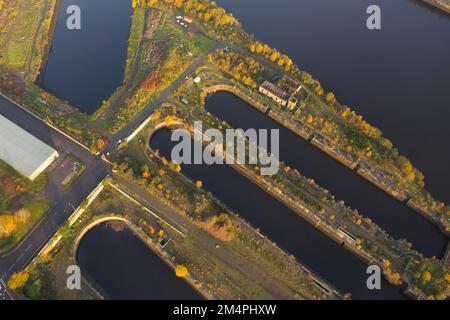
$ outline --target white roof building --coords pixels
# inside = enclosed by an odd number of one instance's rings
[[[23,175],[32,180],[36,178],[59,156],[57,151],[18,126],[4,117],[0,115],[0,159],[7,163]]]

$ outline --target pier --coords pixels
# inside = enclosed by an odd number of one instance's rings
[[[308,124],[299,121],[290,117],[276,107],[271,107],[271,102],[266,101],[260,94],[253,91],[244,89],[237,85],[223,83],[204,88],[203,91],[207,96],[219,91],[223,91],[231,93],[274,120],[300,137],[304,139],[326,154],[381,190],[385,192],[390,196],[406,205],[411,209],[435,223],[444,234],[448,234],[441,222],[436,217],[432,210],[424,204],[410,191],[398,184],[394,178],[389,175],[382,169],[368,159],[362,157],[358,159],[349,152],[338,146],[334,142],[330,137],[318,132]]]

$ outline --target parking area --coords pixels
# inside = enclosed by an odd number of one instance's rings
[[[61,192],[69,188],[83,172],[85,168],[81,161],[76,158],[72,155],[68,153],[60,154],[60,157],[48,168],[49,179]]]

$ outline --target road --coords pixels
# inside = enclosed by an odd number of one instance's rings
[[[98,184],[110,173],[111,169],[107,163],[101,160],[101,156],[95,156],[87,150],[57,131],[51,128],[16,104],[0,95],[0,114],[60,152],[72,154],[85,164],[87,169],[77,180],[71,188],[64,192],[60,191],[56,182],[50,174],[48,183],[45,191],[47,198],[51,203],[51,207],[44,217],[31,231],[28,235],[14,250],[0,256],[0,300],[13,298],[11,293],[7,291],[5,282],[9,279],[10,275],[16,271],[23,270],[55,233],[61,225],[65,223],[76,207],[80,205]],[[111,151],[119,140],[123,140],[137,127],[152,114],[155,108],[159,106],[182,84],[184,80],[207,60],[207,53],[198,58],[168,87],[127,125],[114,136],[106,148],[105,153]],[[217,49],[221,44],[217,43],[210,51]]]
[[[185,81],[186,77],[192,74],[196,70],[204,63],[207,61],[207,54],[205,54],[196,59],[189,67],[158,96],[158,98],[154,100],[131,121],[114,136],[110,140],[110,144],[106,148],[104,152],[106,153],[110,151],[114,148],[117,142],[124,139],[135,129],[153,113],[153,111],[169,98],[180,85]],[[220,43],[216,43],[214,47],[209,51],[212,52],[224,45]]]
[[[105,178],[109,171],[109,169],[101,159],[93,155],[79,145],[63,135],[52,129],[13,103],[1,96],[0,97],[0,114],[4,116],[21,127],[57,150],[61,153],[68,152],[74,155],[86,165],[87,169],[83,174],[74,184],[70,189],[64,192],[60,192],[56,183],[52,178],[51,173],[49,176],[49,182],[46,187],[45,191],[47,198],[51,203],[51,207],[43,219],[34,228],[24,240],[12,251],[6,254],[0,255],[0,300],[12,298],[5,290],[5,283],[11,274],[16,271],[21,270],[29,263],[51,237],[73,212],[73,207],[78,207],[95,187]]]
[[[162,219],[177,229],[182,230],[191,237],[194,238],[201,248],[202,252],[206,253],[210,256],[217,257],[224,263],[243,274],[247,275],[251,281],[259,284],[272,295],[280,299],[292,299],[291,293],[272,276],[266,273],[263,269],[251,262],[251,260],[242,255],[231,246],[222,242],[220,246],[217,246],[217,240],[202,230],[190,220],[173,209],[164,204],[154,196],[135,184],[117,175],[112,176],[121,189],[130,194],[143,205],[156,211]]]
[[[13,272],[23,270],[74,211],[86,198],[92,191],[111,171],[110,165],[103,161],[100,156],[95,156],[83,147],[59,132],[51,128],[18,105],[0,95],[0,114],[5,117],[58,151],[60,154],[69,153],[73,155],[86,165],[86,170],[67,191],[61,192],[55,179],[49,173],[49,181],[45,190],[46,197],[51,203],[51,207],[42,220],[37,224],[20,244],[10,252],[0,255],[0,300],[13,298],[12,293],[8,292],[5,283]],[[153,101],[149,104],[132,120],[114,136],[110,139],[110,143],[104,150],[105,154],[111,151],[116,145],[118,141],[123,140],[135,129],[153,113],[155,109],[168,99],[185,80],[189,76],[205,62],[209,53],[226,46],[226,43],[215,42],[214,46],[206,53],[199,57]],[[177,216],[172,213],[172,219]],[[236,49],[233,45],[231,49]]]
[[[19,125],[35,136],[61,152],[68,152],[74,155],[87,165],[87,169],[84,173],[67,192],[61,193],[50,175],[48,184],[46,188],[46,194],[52,205],[50,209],[43,219],[19,245],[12,251],[0,256],[0,300],[12,299],[14,292],[8,292],[6,283],[12,273],[18,271],[23,270],[73,212],[73,208],[79,206],[89,194],[109,173],[109,169],[106,163],[63,135],[49,127],[13,103],[0,96],[0,114]],[[165,206],[149,194],[132,183],[116,176],[116,178],[120,184],[135,195],[139,196],[139,200],[143,203],[156,209],[172,224],[188,231],[190,235],[196,237],[202,245],[203,249],[221,257],[230,264],[237,267],[260,283],[275,296],[288,297],[287,292],[260,269],[236,254],[232,249],[225,246],[216,249],[216,242],[211,240],[210,236],[200,230],[190,221],[173,210]],[[199,60],[187,70],[182,79],[197,68],[203,61]],[[140,119],[145,119],[153,110],[155,104],[150,104]],[[169,96],[177,86],[177,84],[165,93],[165,97]],[[131,124],[122,134],[126,135],[134,128]],[[134,124],[140,121],[134,120]],[[161,96],[159,100],[164,100]]]

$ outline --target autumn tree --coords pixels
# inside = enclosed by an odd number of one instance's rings
[[[31,215],[31,214],[30,210],[23,208],[22,208],[14,212],[14,221],[17,223],[26,223],[30,217]]]
[[[4,238],[10,236],[17,228],[16,222],[13,216],[9,215],[0,215],[0,238]]]
[[[252,88],[257,88],[256,79],[261,78],[262,66],[253,58],[248,56],[244,56],[240,53],[231,51],[231,52],[219,50],[214,53],[209,55],[208,58],[211,63],[218,68],[222,70],[230,75],[235,79],[241,82],[245,85]]]
[[[147,2],[147,6],[149,7],[153,7],[154,6],[160,1],[156,0],[148,0]]]
[[[234,222],[228,214],[221,214],[221,215],[209,217],[206,221],[199,223],[201,227],[214,237],[222,241],[226,242],[231,241],[235,239],[235,226]]]
[[[317,84],[314,90],[317,95],[322,96],[324,94],[324,90],[320,85],[319,83],[318,86]]]
[[[422,277],[422,281],[425,283],[431,281],[432,277],[431,273],[430,272],[426,270],[426,271],[423,272]]]
[[[175,7],[180,8],[183,6],[184,2],[183,0],[175,0],[173,3]]]
[[[27,272],[23,271],[21,272],[17,272],[13,273],[7,283],[8,287],[12,290],[17,290],[23,288],[27,282],[29,278],[29,274]]]
[[[143,171],[142,173],[142,177],[146,179],[150,177],[151,175],[149,171]]]
[[[327,93],[327,94],[325,98],[328,104],[329,103],[331,105],[335,103],[336,101],[336,99],[334,93],[331,92]]]
[[[101,137],[96,140],[96,146],[99,151],[100,151],[104,150],[108,143],[108,139],[104,137]]]
[[[188,274],[188,269],[183,265],[177,265],[175,269],[175,273],[177,277],[181,278],[185,278]]]
[[[415,175],[414,169],[411,163],[407,158],[403,156],[399,156],[397,159],[397,162],[400,169],[402,173],[408,182],[413,182],[416,176]]]

